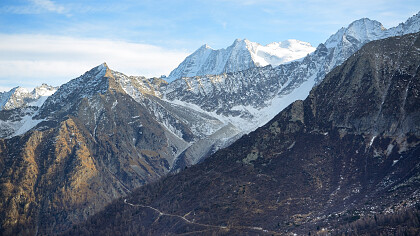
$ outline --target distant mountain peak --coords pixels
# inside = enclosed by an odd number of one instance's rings
[[[419,31],[420,31],[420,12],[418,12],[418,13],[409,18],[408,20],[403,23],[401,23],[396,27],[389,29],[389,36],[396,35],[401,35],[409,33],[415,33]]]
[[[247,39],[242,39],[238,38],[236,39],[235,39],[233,44],[237,44],[246,40]]]
[[[370,18],[364,18],[354,21],[346,27],[344,27],[337,31],[336,33],[329,37],[325,44],[327,48],[334,48],[344,40],[348,40],[347,37],[351,37],[363,43],[374,40],[384,33],[386,30],[380,22],[373,20],[368,19]]]
[[[232,45],[229,47],[228,48],[232,47],[233,48],[240,48],[245,50],[251,42],[249,40],[245,39],[241,39],[237,38],[239,39],[235,39]]]
[[[212,49],[208,44],[203,44],[199,49],[199,50],[202,49],[200,50]]]
[[[105,62],[103,63],[93,69],[96,69],[97,71],[97,76],[95,76],[99,78],[105,76],[108,70],[110,70],[110,69],[106,63]]]
[[[251,68],[269,65],[277,66],[303,57],[315,50],[309,43],[291,39],[281,42],[276,42],[265,45],[265,46],[255,42],[252,42],[247,39],[241,39],[237,38],[229,47],[223,49],[215,50],[210,47],[206,44],[202,46],[197,50],[186,58],[179,66],[170,73],[166,80],[170,82],[183,77],[189,77],[220,74],[245,70]]]
[[[106,62],[104,62],[99,66],[105,67],[109,69],[109,68]]]
[[[81,76],[70,81],[60,86],[56,93],[49,97],[45,102],[39,112],[39,117],[43,118],[51,115],[51,112],[59,110],[64,114],[70,109],[72,109],[70,104],[74,103],[78,103],[83,98],[89,98],[94,96],[98,94],[105,94],[110,88],[110,84],[114,85],[116,83],[110,83],[114,78],[111,71],[106,63],[103,63],[99,65],[86,72]]]
[[[9,92],[0,93],[0,110],[10,110],[22,107],[33,106],[40,107],[48,96],[52,95],[57,89],[57,87],[51,86],[47,84],[43,83],[41,86],[37,86],[31,91],[25,88],[19,86],[12,88]]]
[[[104,73],[104,76],[111,76],[112,78],[111,71],[112,71],[109,67],[105,61],[104,63],[103,63],[98,66],[97,67],[98,71],[101,71],[99,72]]]

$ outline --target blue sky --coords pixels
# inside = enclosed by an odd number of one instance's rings
[[[17,85],[32,87],[45,82],[55,85],[60,85],[78,76],[87,70],[105,61],[113,69],[132,75],[158,76],[169,73],[189,54],[205,43],[216,49],[227,47],[237,38],[245,38],[262,44],[289,39],[295,39],[310,42],[314,47],[323,42],[340,28],[362,17],[378,20],[387,28],[395,26],[420,11],[420,0],[368,0],[336,1],[314,0],[200,0],[192,1],[174,0],[170,1],[150,0],[91,1],[87,0],[0,0],[0,91]]]

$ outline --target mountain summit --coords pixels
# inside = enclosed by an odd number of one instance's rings
[[[250,68],[271,65],[275,66],[289,62],[303,57],[315,50],[309,43],[292,39],[281,42],[275,42],[264,46],[246,39],[236,39],[230,47],[223,49],[215,50],[211,48],[206,44],[202,46],[184,60],[177,68],[173,70],[167,78],[167,81],[172,81],[184,77],[188,77],[208,75],[214,75],[245,70]]]

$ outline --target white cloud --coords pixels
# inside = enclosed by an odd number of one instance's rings
[[[129,75],[141,75],[149,77],[155,76],[166,75],[180,63],[189,53],[184,50],[169,50],[156,46],[150,45],[98,39],[87,39],[68,37],[41,35],[14,35],[0,34],[0,87],[9,87],[20,85],[27,87],[35,86],[44,82],[54,85],[59,85],[79,76],[88,70],[104,62],[106,62],[111,69],[116,70]]]

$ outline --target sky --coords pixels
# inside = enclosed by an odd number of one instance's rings
[[[90,69],[104,62],[112,69],[130,75],[140,75],[148,77],[167,75],[187,56],[204,44],[216,49],[229,47],[236,38],[245,39],[263,44],[293,39],[309,42],[316,47],[339,29],[348,26],[352,21],[365,17],[381,22],[387,28],[394,27],[420,11],[420,0],[362,0],[340,1],[314,0],[152,0],[122,0],[116,1],[100,0],[0,0],[0,91],[5,91],[16,86],[31,88],[44,83],[57,86],[74,79]]]

